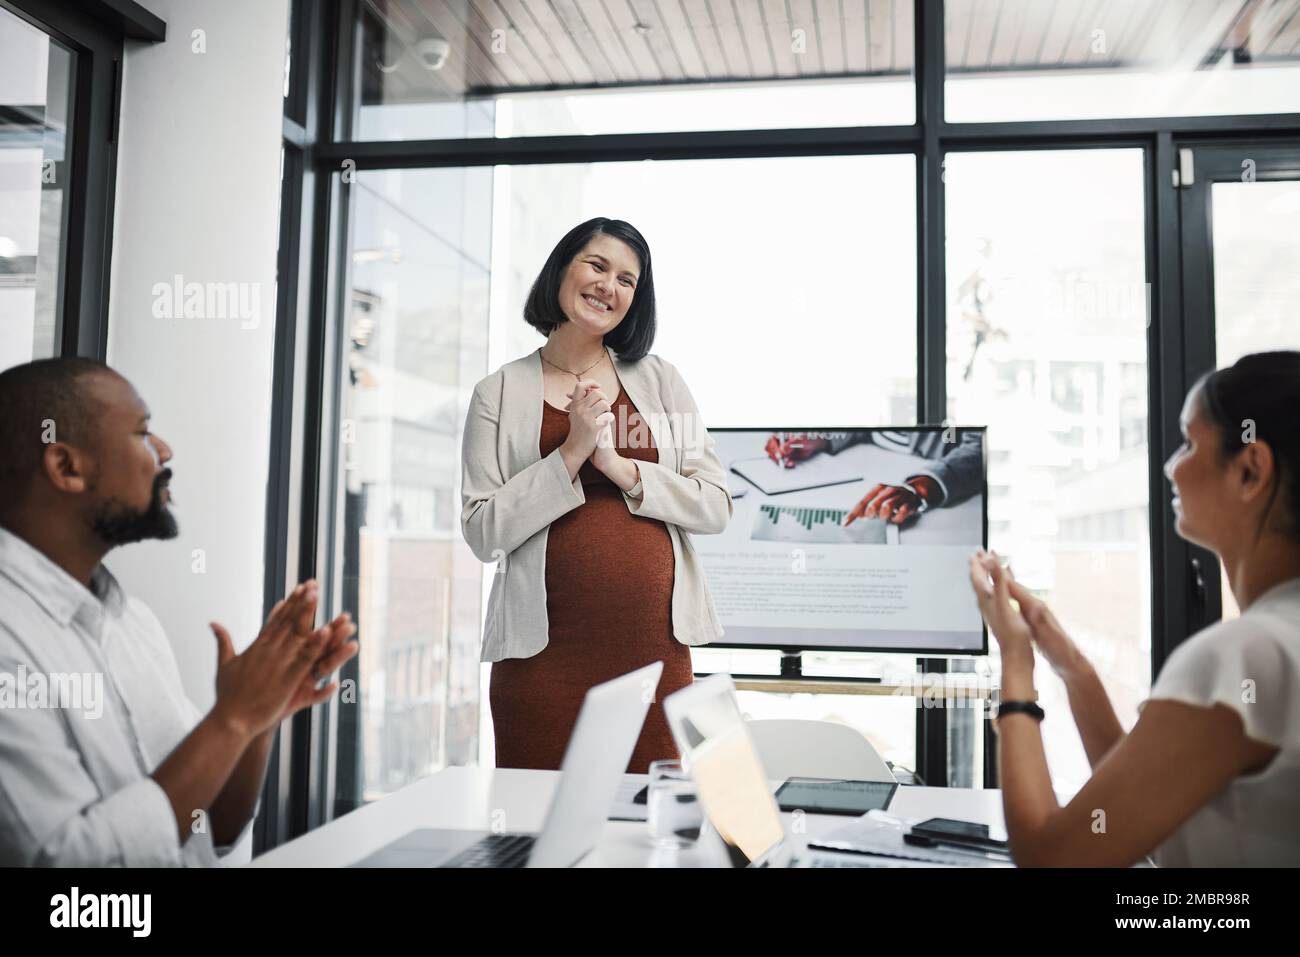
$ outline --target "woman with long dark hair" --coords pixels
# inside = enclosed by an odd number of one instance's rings
[[[1160,865],[1222,867],[1300,865],[1300,427],[1300,352],[1274,352],[1246,356],[1232,366],[1206,375],[1189,392],[1180,418],[1185,441],[1165,465],[1179,535],[1218,554],[1242,615],[1206,628],[1175,648],[1158,676],[1132,730],[1125,734],[1094,670],[1043,603],[1034,598],[993,555],[977,554],[971,561],[972,580],[983,614],[1002,651],[1002,704],[996,720],[1006,825],[1013,857],[1020,865],[1132,865],[1152,853]],[[1033,680],[1033,649],[1037,649],[1066,683],[1068,701],[1094,773],[1072,801],[1060,808],[1052,790],[1039,727]]]
[[[597,217],[570,230],[551,252],[527,299],[523,317],[548,340],[537,351],[505,365],[476,384],[468,411],[462,461],[462,532],[477,558],[497,562],[487,613],[482,660],[492,662],[490,697],[498,767],[558,768],[585,692],[594,685],[658,660],[665,664],[659,687],[645,689],[652,704],[628,770],[644,772],[650,761],[678,757],[659,701],[693,680],[689,648],[723,634],[689,533],[714,534],[724,529],[733,511],[725,474],[689,389],[674,366],[649,352],[657,330],[651,253],[643,236],[627,222]]]

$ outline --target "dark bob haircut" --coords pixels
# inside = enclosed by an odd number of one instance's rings
[[[621,323],[604,337],[604,344],[615,352],[620,360],[632,362],[642,359],[651,349],[656,334],[656,311],[651,256],[647,242],[637,229],[625,221],[598,217],[574,227],[560,240],[548,257],[532,287],[524,305],[524,319],[546,336],[569,319],[559,305],[559,292],[567,267],[595,236],[603,234],[623,241],[636,253],[641,267],[631,305]]]
[[[1249,423],[1253,424],[1253,438],[1267,442],[1272,451],[1277,475],[1263,518],[1267,518],[1280,493],[1285,504],[1289,537],[1300,543],[1300,430],[1294,422],[1300,405],[1300,351],[1277,351],[1245,355],[1233,365],[1205,374],[1192,389],[1199,390],[1202,409],[1220,432],[1220,455],[1226,462],[1240,453],[1249,439],[1243,431]],[[1262,521],[1256,536],[1265,528]]]

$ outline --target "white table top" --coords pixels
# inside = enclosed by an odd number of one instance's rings
[[[416,828],[482,829],[526,833],[540,830],[560,772],[452,766],[316,829],[251,861],[250,867],[339,867],[351,864]],[[907,818],[948,817],[988,824],[995,833],[1003,832],[1003,818],[999,790],[913,787],[900,786],[888,810],[891,815]],[[599,844],[579,865],[586,867],[703,867],[703,858],[696,850],[675,851],[656,848],[649,841],[646,822],[608,821]],[[807,814],[804,820],[805,836],[812,837],[833,830],[852,819],[842,816]],[[788,829],[791,815],[783,814]]]

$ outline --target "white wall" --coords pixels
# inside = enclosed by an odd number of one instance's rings
[[[189,696],[206,710],[214,699],[215,644],[207,622],[223,622],[241,648],[256,636],[261,619],[264,534],[270,410],[287,0],[145,0],[145,5],[167,21],[167,40],[160,44],[127,43],[120,130],[109,321],[108,362],[132,381],[153,412],[153,428],[174,450],[172,487],[181,533],[176,541],[134,544],[111,554],[107,562],[127,590],[153,607],[171,639]],[[256,291],[256,308],[241,318],[160,318],[155,315],[155,283],[171,284],[178,273],[188,283],[239,283],[246,296]],[[194,30],[203,30],[207,52],[195,52]],[[197,572],[199,552],[206,571]]]

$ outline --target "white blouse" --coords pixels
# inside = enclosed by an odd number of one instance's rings
[[[1240,714],[1247,737],[1281,749],[1267,767],[1257,773],[1237,777],[1173,833],[1155,852],[1159,866],[1208,867],[1300,866],[1300,578],[1273,587],[1256,601],[1238,619],[1220,622],[1191,637],[1170,655],[1147,700],[1170,700],[1208,708],[1221,703]]]

